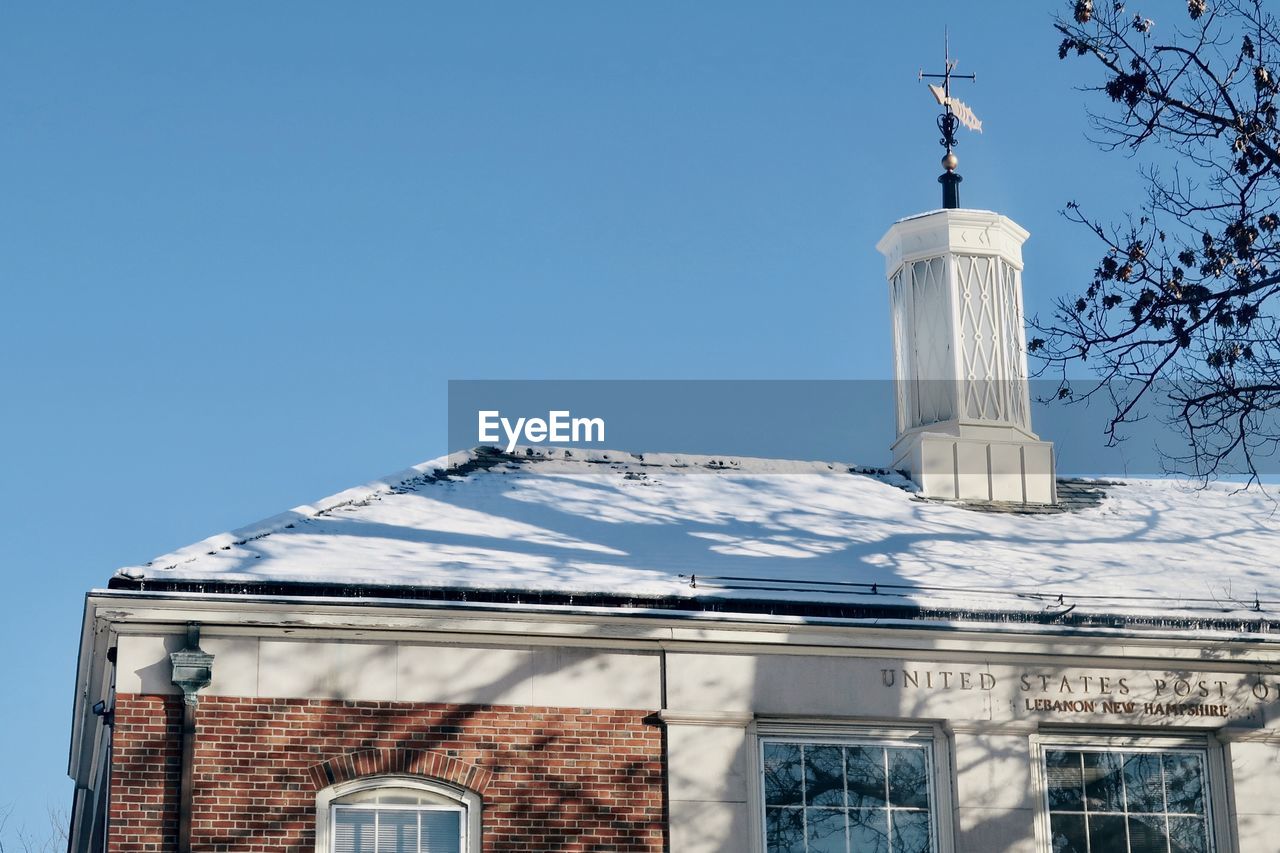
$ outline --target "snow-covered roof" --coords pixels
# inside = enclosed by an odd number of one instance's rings
[[[1235,630],[1274,630],[1280,626],[1280,517],[1270,496],[1225,485],[1200,488],[1159,480],[1064,484],[1075,497],[1071,511],[1041,514],[993,512],[918,499],[901,476],[838,464],[551,449],[521,449],[515,455],[483,450],[453,455],[117,572],[112,587],[354,596],[465,597],[470,601],[623,602],[635,606],[891,618],[992,618],[1095,625],[1192,623]]]

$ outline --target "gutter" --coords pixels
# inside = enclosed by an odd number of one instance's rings
[[[591,603],[574,594],[563,604],[533,603],[525,593],[509,593],[510,600],[487,601],[483,590],[464,590],[459,598],[404,598],[369,590],[369,597],[258,593],[177,588],[160,590],[151,588],[134,590],[119,587],[92,590],[87,596],[105,607],[108,601],[174,603],[178,609],[199,609],[208,618],[229,606],[264,606],[284,610],[310,607],[339,610],[398,610],[426,614],[519,615],[536,619],[599,619],[603,617],[689,625],[722,625],[731,630],[752,627],[773,630],[797,627],[937,633],[957,635],[976,634],[1030,638],[1103,639],[1113,643],[1121,638],[1142,642],[1173,642],[1183,645],[1233,643],[1259,648],[1280,646],[1280,621],[1260,620],[1244,630],[1181,623],[1177,620],[1161,620],[1160,626],[1143,629],[1116,618],[1111,623],[1081,626],[1060,622],[1048,624],[1031,621],[985,621],[971,618],[940,621],[897,609],[884,614],[855,616],[793,615],[778,612],[780,601],[761,601],[772,609],[756,613],[732,607],[742,601],[729,600],[709,601],[716,609],[698,609],[696,600],[680,599],[685,607],[651,607],[641,598],[610,605]],[[290,627],[304,627],[295,617]],[[313,589],[307,585],[298,585],[302,590]]]

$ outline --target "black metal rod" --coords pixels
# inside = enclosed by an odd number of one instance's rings
[[[943,185],[943,209],[957,209],[960,207],[959,196],[959,185],[963,179],[961,176],[953,172],[947,172],[939,176],[938,181]]]

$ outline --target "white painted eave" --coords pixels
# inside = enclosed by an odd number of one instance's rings
[[[113,639],[112,613],[104,612],[92,592],[86,596],[77,661],[68,752],[67,774],[74,782],[77,793],[74,801],[71,830],[75,835],[74,841],[80,844],[85,830],[79,825],[80,811],[86,801],[79,793],[102,782],[94,777],[109,739],[109,732],[100,718],[93,714],[92,707],[100,699],[111,701],[113,684],[107,654]]]

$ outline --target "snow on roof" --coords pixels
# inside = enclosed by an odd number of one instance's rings
[[[220,590],[331,588],[444,590],[495,591],[686,601],[692,608],[730,609],[746,601],[860,607],[899,608],[926,614],[1002,613],[1042,621],[1096,617],[1268,625],[1280,625],[1280,518],[1269,496],[1220,484],[1198,489],[1173,481],[1133,480],[1102,485],[1075,484],[1074,493],[1095,496],[1075,511],[1033,515],[984,511],[919,499],[900,475],[825,463],[526,448],[511,454],[481,450],[452,455],[118,572],[113,587]]]

